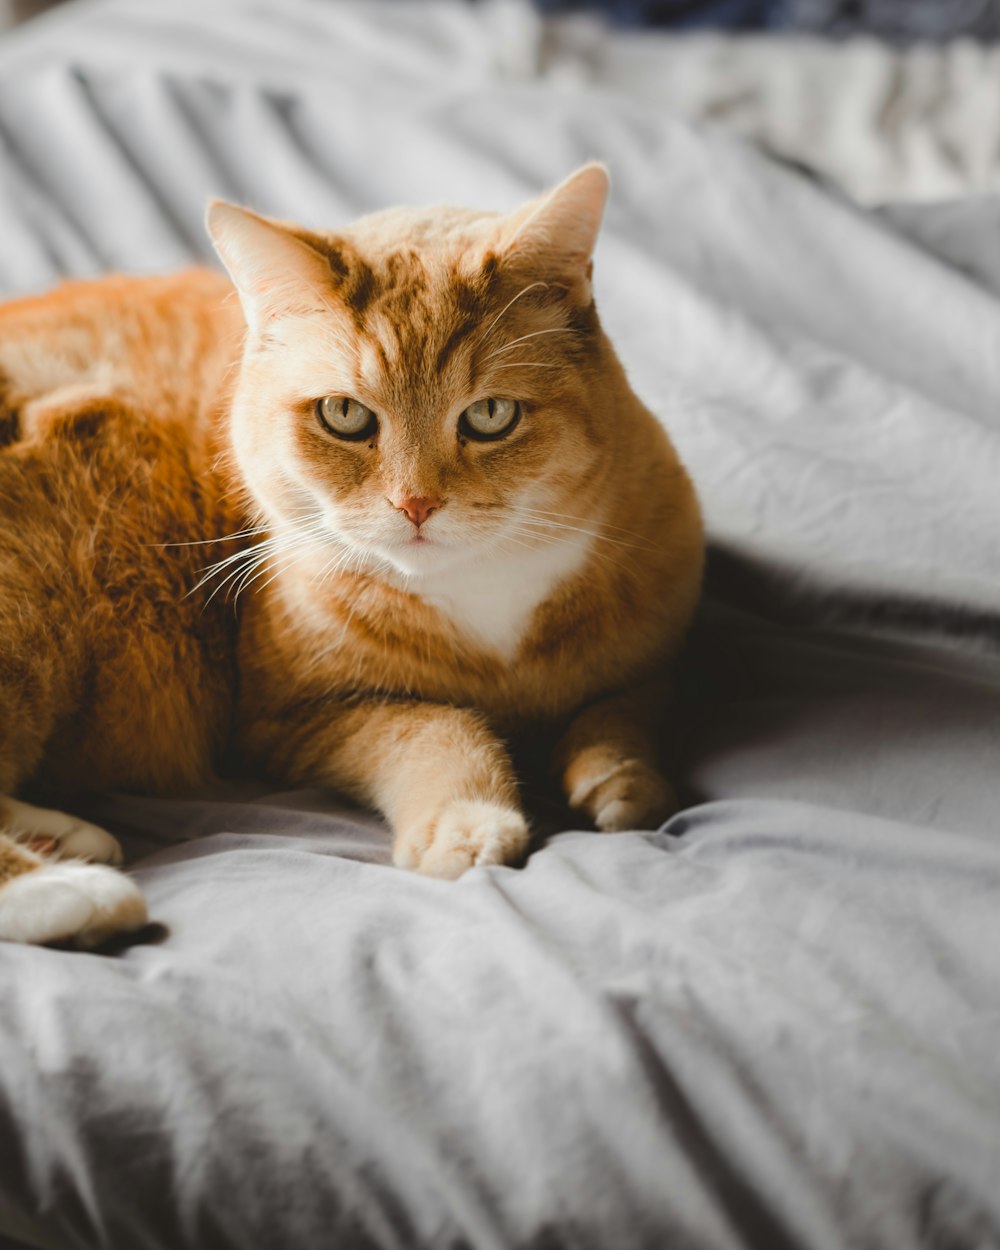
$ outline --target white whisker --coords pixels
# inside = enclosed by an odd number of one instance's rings
[[[500,347],[486,357],[486,361],[491,360],[496,356],[507,352],[520,343],[543,335],[554,334],[568,334],[577,335],[579,332],[569,327],[556,327],[541,330],[526,334]]]
[[[520,531],[514,531],[505,534],[490,547],[491,552],[498,552],[502,554],[508,554],[508,544],[513,543],[518,550],[531,551],[536,549],[537,544],[524,541]]]
[[[309,556],[310,552],[308,549],[301,552],[290,560],[285,561],[262,585],[258,586],[254,593],[260,593],[280,576]],[[270,570],[269,566],[254,576],[237,594],[241,593]]]
[[[543,509],[536,509],[519,506],[517,510],[523,514],[528,514],[542,518],[554,518],[567,521],[587,522],[590,518],[576,514],[572,514]],[[604,519],[598,522],[602,528],[614,530],[620,533],[637,538],[641,537],[638,531],[624,527],[614,525]]]
[[[530,284],[524,288],[515,295],[494,318],[484,332],[484,337],[490,332],[500,319],[508,310],[514,304],[524,295],[534,289],[540,287],[548,289],[549,284],[540,280]]]
[[[567,525],[565,522],[552,519],[554,516],[571,514],[546,514],[540,511],[522,508],[514,508],[514,513],[527,523],[540,526],[573,531],[583,533],[610,545],[619,547],[652,552],[657,550],[652,544],[641,542],[629,542],[601,531],[606,528],[611,528],[634,537],[640,537],[635,532],[619,527],[606,525],[602,522],[596,522],[597,528]],[[574,517],[575,520],[584,520],[587,518]]]
[[[252,537],[269,531],[272,527],[267,525],[246,529],[210,539],[188,541],[144,544],[149,547],[160,548],[189,547],[203,545],[214,545],[247,537]]]
[[[567,540],[567,534],[583,533],[596,541],[590,552],[591,557],[612,565],[627,565],[634,569],[639,568],[627,552],[634,548],[634,544],[626,544],[592,530],[524,518],[517,520],[517,533],[530,538],[535,544],[553,545]],[[608,550],[606,546],[602,548],[601,543],[609,545],[615,550]]]
[[[205,568],[202,576],[185,597],[192,595],[217,578],[221,578],[206,599],[205,608],[222,590],[235,588],[237,600],[244,587],[257,576],[259,570],[286,553],[310,545],[329,533],[319,513],[309,516],[307,524],[293,522],[291,526],[252,546],[244,548]]]

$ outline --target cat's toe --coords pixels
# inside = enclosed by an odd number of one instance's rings
[[[424,838],[422,848],[411,839],[401,839],[394,854],[395,862],[401,866],[414,868],[422,874],[445,879],[455,879],[474,866],[509,864],[519,861],[525,855],[530,837],[528,826],[520,812],[500,804],[478,800],[464,800],[451,803],[436,821],[429,840]]]
[[[662,774],[640,761],[626,761],[588,794],[585,808],[600,832],[615,832],[656,829],[677,810],[677,800],[673,788]]]
[[[69,862],[49,865],[14,877],[0,889],[0,940],[37,944],[71,941],[82,947],[94,946],[119,933],[131,932],[147,922],[146,903],[134,882],[123,874],[102,865]]]
[[[59,859],[80,859],[95,863],[114,865],[120,865],[124,858],[122,849],[117,839],[103,829],[85,822],[78,821],[58,839],[55,853]]]
[[[95,863],[118,865],[123,862],[123,852],[116,838],[103,829],[61,811],[40,807],[15,799],[5,798],[0,801],[0,827],[37,852],[59,859],[80,859]]]

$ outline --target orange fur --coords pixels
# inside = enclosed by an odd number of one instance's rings
[[[525,852],[528,837],[506,739],[545,726],[569,802],[604,829],[662,819],[672,800],[657,763],[658,680],[678,646],[698,596],[703,544],[694,491],[661,427],[635,396],[597,318],[590,290],[590,257],[607,187],[602,169],[591,166],[511,217],[454,210],[389,211],[325,236],[217,204],[209,225],[236,288],[209,272],[74,284],[0,310],[0,795],[30,782],[173,791],[211,778],[231,741],[249,766],[291,781],[325,782],[383,810],[396,831],[396,862],[450,877],[473,863],[512,862]],[[351,396],[378,424],[357,441],[339,439],[315,416],[317,399]],[[494,395],[519,404],[520,418],[505,436],[481,442],[467,424],[469,406]]]

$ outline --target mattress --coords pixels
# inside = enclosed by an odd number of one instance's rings
[[[140,943],[98,953],[0,946],[0,1236],[48,1250],[280,1250],[285,1247],[572,1247],[842,1250],[1000,1247],[1000,289],[995,198],[872,212],[727,135],[605,86],[538,77],[501,4],[162,3],[73,3],[0,43],[0,290],[6,296],[110,268],[149,273],[211,258],[200,220],[210,194],[327,228],[386,204],[448,202],[508,209],[594,156],[608,162],[615,186],[594,273],[599,309],[636,388],[669,428],[702,496],[711,544],[705,601],[683,662],[674,741],[683,808],[663,829],[598,836],[541,807],[537,847],[523,869],[477,868],[449,884],[391,869],[385,827],[331,794],[246,784],[171,800],[104,794],[81,797],[79,811],[119,833],[156,923]]]

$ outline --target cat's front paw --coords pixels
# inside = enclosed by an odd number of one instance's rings
[[[656,829],[677,810],[677,799],[672,786],[660,772],[641,760],[623,760],[603,776],[582,779],[569,797],[571,807],[586,814],[600,832]]]
[[[147,917],[145,902],[135,883],[122,873],[104,866],[77,862],[47,864],[14,877],[0,888],[0,940],[36,944],[71,941],[81,947],[93,947],[117,934],[131,932],[145,924]]]
[[[521,812],[504,805],[481,800],[459,800],[449,804],[429,827],[399,833],[393,851],[393,858],[397,866],[414,869],[422,874],[454,880],[472,866],[514,863],[524,858],[531,835]]]

